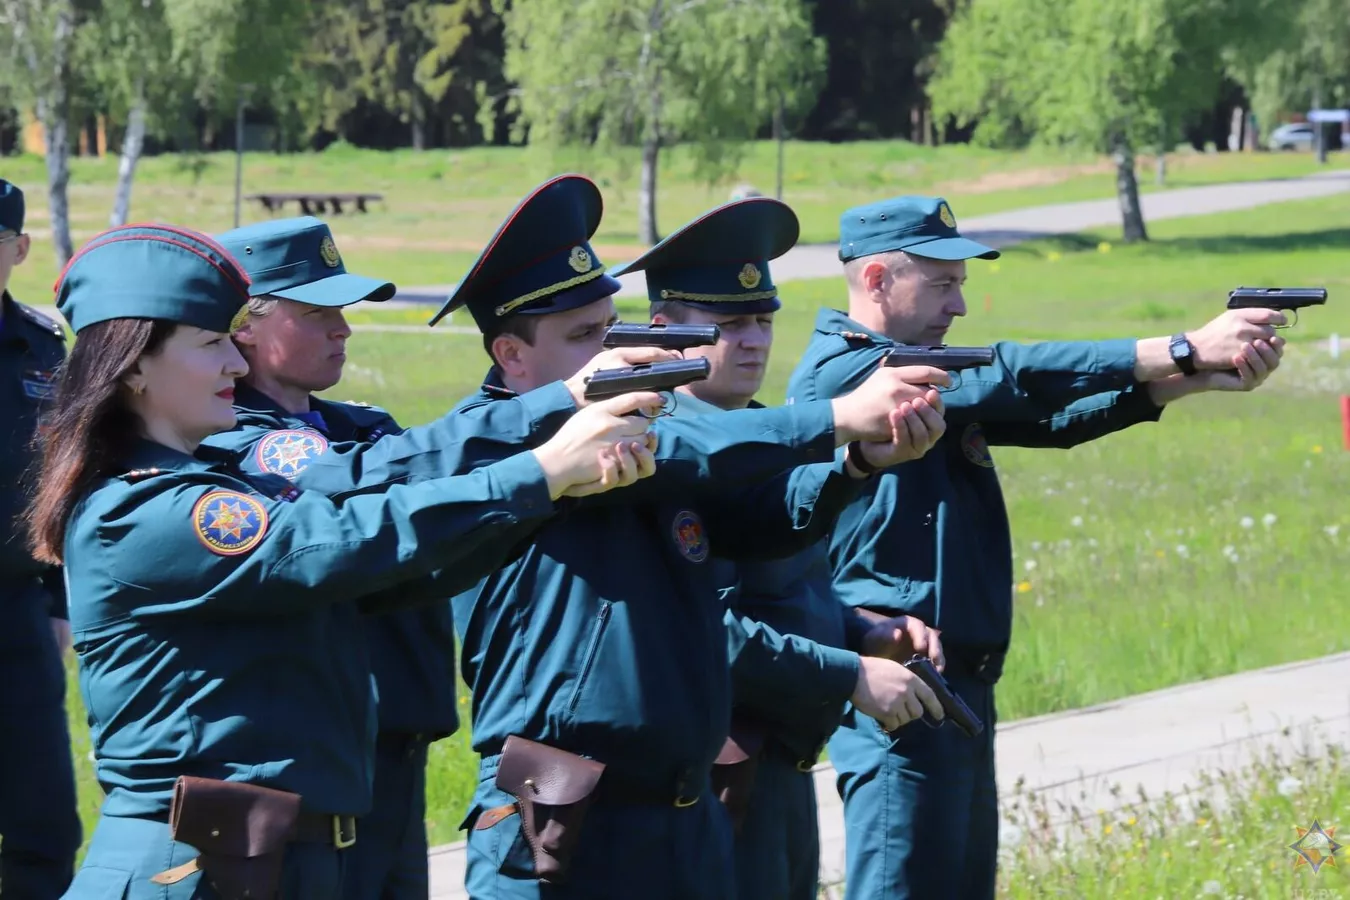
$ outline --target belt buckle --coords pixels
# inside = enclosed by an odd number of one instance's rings
[[[336,849],[346,849],[356,844],[356,822],[355,817],[334,815],[332,819],[333,827],[333,844]],[[350,835],[346,836],[344,825],[344,821],[349,821],[351,826]]]
[[[695,796],[691,798],[687,798],[682,796],[677,796],[673,803],[674,807],[682,809],[691,807],[695,805],[699,802],[699,797]]]

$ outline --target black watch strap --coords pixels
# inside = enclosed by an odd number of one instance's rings
[[[851,441],[847,446],[846,453],[846,457],[849,462],[864,475],[869,476],[880,470],[877,467],[868,462],[862,453],[859,441]]]
[[[1189,376],[1196,374],[1195,355],[1195,349],[1183,331],[1173,336],[1169,343],[1169,350],[1171,357],[1182,373]]]

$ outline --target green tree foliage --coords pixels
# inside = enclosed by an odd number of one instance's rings
[[[1211,106],[1229,58],[1260,56],[1286,36],[1290,17],[1287,0],[982,0],[962,10],[953,20],[942,46],[938,72],[931,86],[935,112],[964,124],[977,123],[974,140],[995,146],[1029,141],[1081,146],[1113,153],[1117,164],[1117,184],[1126,241],[1147,239],[1134,174],[1135,148],[1163,144],[1169,126]]]
[[[825,63],[823,43],[812,33],[809,8],[800,0],[584,0],[569,5],[547,0],[494,0],[494,7],[504,18],[506,46],[505,75],[519,87],[510,96],[508,112],[517,116],[513,138],[553,147],[578,144],[601,147],[640,145],[639,240],[656,242],[656,174],[660,151],[678,142],[690,145],[697,165],[710,180],[725,172],[736,159],[740,143],[758,132],[782,105],[801,111],[814,105]]]
[[[1234,75],[1246,88],[1262,129],[1267,133],[1278,124],[1281,116],[1293,112],[1302,112],[1316,104],[1329,108],[1350,108],[1350,0],[1288,0],[1294,9],[1294,27],[1291,37],[1265,58],[1234,58]]]

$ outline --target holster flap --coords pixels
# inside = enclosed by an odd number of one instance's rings
[[[280,852],[292,836],[301,805],[301,795],[249,784],[185,776],[177,779],[171,813],[172,836],[175,840],[190,844],[203,853],[249,858]]]
[[[547,806],[566,806],[580,802],[594,791],[605,768],[604,764],[549,746],[512,735],[505,742],[496,777],[496,786],[506,792]]]

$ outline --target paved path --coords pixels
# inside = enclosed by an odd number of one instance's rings
[[[1305,746],[1323,748],[1328,741],[1350,749],[1350,652],[1325,658],[1270,668],[1140,695],[1086,709],[1000,724],[997,734],[998,777],[1005,807],[1020,780],[1024,791],[1045,801],[1054,810],[1056,800],[1087,813],[1116,810],[1134,801],[1142,787],[1154,799],[1166,792],[1178,795],[1197,785],[1201,772],[1231,771],[1271,752],[1290,754]],[[842,813],[829,765],[821,765],[814,771],[820,810],[822,882],[829,884],[842,880],[844,853]],[[464,852],[462,843],[431,849],[431,897],[435,900],[461,900],[463,893]],[[1072,814],[1065,810],[1056,824],[1064,825]]]
[[[1338,169],[1300,178],[1211,185],[1145,194],[1141,199],[1146,222],[1197,215],[1244,210],[1272,203],[1327,196],[1350,190],[1350,170]],[[962,234],[1000,249],[1034,238],[1118,225],[1121,215],[1115,198],[1044,206],[958,220]],[[806,244],[797,246],[772,264],[775,282],[835,276],[840,270],[836,244]],[[402,301],[441,304],[454,285],[401,288],[396,298]],[[640,272],[620,278],[624,286],[619,296],[645,296],[645,280]]]

